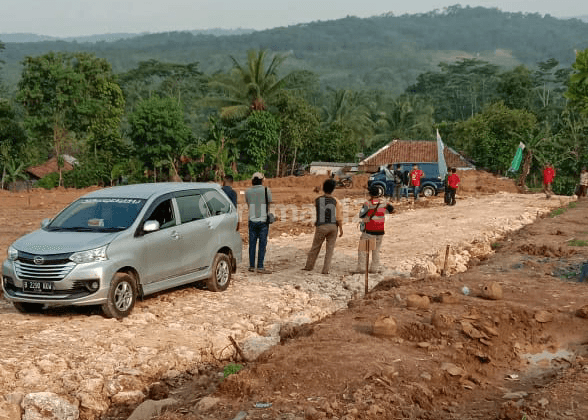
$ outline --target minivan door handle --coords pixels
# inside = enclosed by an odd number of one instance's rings
[[[177,240],[181,239],[180,238],[180,236],[178,232],[176,231],[172,231],[170,235],[172,239]]]

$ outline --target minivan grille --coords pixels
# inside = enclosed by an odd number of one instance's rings
[[[71,271],[75,265],[74,261],[65,264],[45,265],[39,265],[31,264],[20,261],[15,261],[15,271],[19,278],[25,280],[32,280],[59,281],[66,277]]]

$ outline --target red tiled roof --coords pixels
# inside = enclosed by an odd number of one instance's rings
[[[437,162],[438,153],[436,141],[425,141],[393,140],[393,141],[359,163],[361,169],[369,171],[377,170],[380,166],[398,162],[420,163],[423,162]],[[445,146],[444,151],[445,160],[448,167],[474,167],[469,163],[462,156]]]
[[[26,172],[30,173],[35,177],[40,179],[49,174],[52,173],[58,172],[59,170],[56,157],[53,157],[41,165],[33,166],[27,168]],[[62,171],[68,171],[73,169],[72,165],[66,161],[64,161],[64,166],[62,167]]]

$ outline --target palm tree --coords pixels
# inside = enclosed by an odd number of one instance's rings
[[[230,57],[233,62],[233,68],[229,74],[220,74],[210,82],[210,87],[219,94],[205,98],[204,103],[208,105],[214,105],[221,106],[221,118],[245,118],[252,110],[266,110],[281,90],[288,89],[295,89],[307,86],[311,81],[313,76],[311,72],[298,70],[289,73],[281,79],[278,75],[278,70],[288,56],[276,54],[271,59],[270,65],[266,67],[266,61],[270,58],[267,50],[249,50],[247,54],[247,62],[243,66],[232,56]]]
[[[375,128],[375,124],[372,118],[370,110],[370,101],[368,97],[359,93],[348,90],[331,90],[332,96],[331,100],[328,104],[322,108],[323,114],[323,126],[328,127],[334,123],[339,123],[348,127],[353,132],[353,138],[357,141],[364,141],[371,137]]]

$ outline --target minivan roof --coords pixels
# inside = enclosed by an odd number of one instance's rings
[[[174,192],[195,189],[220,189],[219,185],[215,183],[179,182],[164,182],[160,183],[153,183],[137,184],[113,187],[103,189],[92,192],[83,196],[83,198],[126,198],[147,199],[154,195],[159,195]]]

